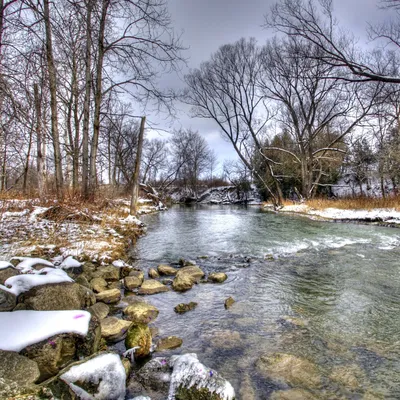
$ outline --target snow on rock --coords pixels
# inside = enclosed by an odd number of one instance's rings
[[[235,393],[231,384],[223,378],[219,376],[217,372],[210,369],[203,365],[198,359],[196,353],[183,354],[185,355],[172,356],[170,359],[169,364],[173,369],[171,377],[171,382],[168,396],[168,400],[174,400],[175,398],[176,390],[181,386],[188,388],[195,387],[199,389],[204,388],[208,389],[211,393],[215,393],[219,395],[222,400],[233,400],[235,397]]]
[[[0,270],[3,269],[10,268],[14,268],[14,267],[10,262],[6,261],[0,261]]]
[[[73,366],[66,372],[59,377],[69,385],[74,392],[80,399],[89,400],[95,399],[102,400],[124,400],[126,392],[126,372],[118,354],[106,353],[93,358],[81,364]],[[76,381],[93,384],[87,386],[97,386],[97,393],[89,393],[79,386],[75,384]]]
[[[66,272],[62,270],[58,269],[50,268],[44,268],[40,270],[30,270],[28,274],[19,275],[8,278],[5,282],[5,286],[0,285],[0,289],[10,292],[17,296],[24,292],[28,291],[32,288],[36,286],[66,282],[74,282],[74,280],[68,276]]]
[[[39,258],[19,257],[14,257],[10,260],[18,260],[22,261],[15,267],[23,273],[26,273],[32,271],[34,266],[36,265],[40,265],[50,267],[54,267],[53,263],[49,261]]]
[[[140,226],[142,226],[144,225],[139,219],[132,215],[130,215],[125,218],[120,220],[122,224],[132,224]]]
[[[68,269],[80,267],[82,264],[71,256],[66,257],[61,263],[58,268],[63,269]]]
[[[91,316],[89,312],[80,310],[54,311],[24,311],[0,312],[0,349],[8,351],[12,351],[19,352],[26,347],[44,340],[55,335],[65,333],[74,333],[85,337],[88,332],[89,324]]]

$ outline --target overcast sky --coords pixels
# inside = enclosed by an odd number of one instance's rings
[[[263,28],[264,18],[275,1],[271,0],[168,0],[173,25],[176,32],[182,32],[182,41],[185,47],[190,47],[184,54],[188,59],[188,68],[197,68],[202,61],[207,61],[210,57],[221,45],[234,42],[243,37],[255,37],[261,45],[274,33]],[[367,23],[376,21],[384,12],[378,9],[377,5],[379,0],[333,0],[335,14],[341,25],[353,32],[360,39],[360,43],[366,43],[365,30]],[[204,136],[211,147],[217,152],[221,165],[223,160],[227,158],[236,158],[234,152],[229,143],[223,140],[214,121],[195,118],[191,118],[188,114],[188,108],[183,105],[177,105],[180,110],[178,121],[174,122],[174,127],[191,128],[198,131]],[[185,86],[178,76],[163,77],[163,85],[177,88]],[[159,122],[160,128],[171,130],[165,122]]]

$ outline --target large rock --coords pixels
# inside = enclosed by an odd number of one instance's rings
[[[90,283],[92,290],[96,293],[100,293],[106,290],[107,290],[107,285],[108,285],[106,280],[100,277],[96,277],[98,278],[93,278],[90,282]]]
[[[145,295],[150,295],[168,291],[168,287],[164,285],[158,281],[153,279],[149,279],[151,280],[145,280],[140,288],[138,292],[138,294]]]
[[[37,363],[40,371],[40,375],[39,382],[43,381],[57,374],[60,370],[79,358],[86,357],[98,351],[101,338],[101,330],[98,321],[92,318],[89,324],[89,329],[87,335],[83,337],[76,334],[70,333],[56,335],[40,342],[26,347],[20,353]]]
[[[219,375],[218,372],[208,368],[199,361],[196,354],[184,354],[177,356],[172,356],[168,364],[173,368],[171,376],[171,383],[169,391],[169,398],[174,398],[177,400],[201,400],[205,399],[210,400],[235,400],[235,392],[231,384]]]
[[[159,310],[154,306],[150,304],[143,302],[138,301],[130,305],[123,310],[124,315],[126,319],[135,323],[147,324],[155,320],[159,314]]]
[[[157,270],[160,275],[164,275],[168,276],[172,275],[173,276],[177,274],[178,270],[168,265],[163,264],[159,264],[161,265],[158,265]]]
[[[17,392],[22,393],[26,391],[30,392],[29,388],[39,379],[40,375],[39,367],[36,362],[15,352],[12,352],[0,350],[0,398],[5,399],[13,397]]]
[[[11,311],[16,307],[17,303],[17,299],[15,295],[5,290],[0,289],[0,312],[7,311]]]
[[[66,282],[62,283],[43,285],[34,287],[27,292],[20,295],[17,302],[23,302],[27,310],[47,311],[52,310],[70,310],[83,309],[89,307],[95,303],[95,296],[91,290],[74,282]]]
[[[103,302],[108,304],[111,303],[117,303],[120,301],[121,297],[121,293],[119,289],[110,289],[97,294],[96,293],[96,297],[97,301]]]
[[[4,282],[9,278],[20,274],[19,270],[11,266],[6,268],[0,269],[0,284],[4,285]]]
[[[136,348],[134,354],[135,358],[142,358],[148,356],[150,352],[152,341],[151,333],[149,327],[145,324],[136,324],[131,326],[131,327],[128,331],[127,336],[125,340],[125,345],[127,349]]]
[[[106,340],[110,342],[116,342],[122,340],[125,336],[132,323],[131,321],[127,321],[113,317],[109,317],[101,320],[101,331],[102,337]]]
[[[321,379],[316,365],[305,359],[297,357],[293,355],[282,353],[276,353],[271,355],[264,355],[260,357],[256,364],[256,367],[260,374],[269,379],[275,380],[280,383],[285,383],[293,387],[301,387],[307,389],[313,389],[321,387]]]
[[[187,266],[180,269],[177,273],[172,285],[173,289],[180,292],[190,290],[194,284],[198,282],[203,278],[205,274],[199,267],[195,266]]]
[[[88,311],[93,315],[99,320],[106,318],[109,313],[110,309],[109,306],[102,302],[99,302],[88,308]]]

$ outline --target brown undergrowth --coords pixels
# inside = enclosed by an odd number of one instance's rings
[[[383,209],[383,208],[390,209],[395,209],[396,211],[400,211],[400,195],[394,196],[383,198],[363,197],[341,198],[336,199],[316,198],[305,201],[304,204],[316,210],[322,210],[328,208],[333,208],[351,210],[357,210],[364,209],[362,210]],[[285,200],[284,202],[284,206],[293,205],[293,201]]]

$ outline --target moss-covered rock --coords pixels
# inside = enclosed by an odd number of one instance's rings
[[[94,278],[90,281],[90,285],[92,289],[95,293],[100,293],[108,289],[107,285],[108,285],[106,280],[101,277],[96,277],[98,278]]]
[[[134,276],[128,276],[124,278],[124,287],[128,290],[132,290],[138,288],[142,284],[143,280],[138,277]]]
[[[198,303],[194,302],[192,302],[185,304],[186,303],[181,303],[174,307],[174,311],[179,314],[182,314],[195,309],[197,307]]]
[[[84,309],[91,306],[95,303],[95,296],[91,290],[74,282],[63,282],[65,283],[49,284],[34,287],[27,292],[20,295],[17,302],[23,302],[27,310],[45,311],[56,310],[71,310]]]
[[[93,278],[98,277],[102,278],[107,281],[115,281],[120,279],[120,270],[119,268],[112,265],[108,265],[106,266],[102,266],[97,268],[95,272],[93,272]]]
[[[178,271],[174,279],[172,286],[175,291],[182,292],[191,289],[194,284],[199,282],[203,278],[205,274],[199,267],[195,266],[185,266]]]
[[[18,393],[31,393],[34,383],[40,378],[40,373],[38,365],[35,361],[21,355],[15,352],[12,352],[0,350],[0,398],[6,399],[13,397]]]
[[[63,368],[72,362],[82,357],[86,357],[98,351],[101,338],[101,331],[100,326],[97,320],[92,318],[89,324],[88,334],[84,337],[72,333],[56,335],[40,342],[26,347],[19,353],[36,362],[40,371],[39,382],[54,376]]]
[[[128,331],[125,341],[125,345],[127,349],[129,349],[137,347],[134,354],[135,358],[142,358],[148,356],[150,353],[150,349],[152,341],[151,333],[149,327],[144,324],[134,324]]]
[[[123,310],[124,315],[126,319],[135,323],[147,324],[155,320],[159,314],[159,310],[154,306],[150,304],[143,302],[139,301],[131,304]]]

